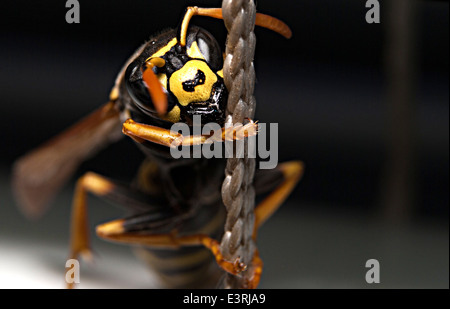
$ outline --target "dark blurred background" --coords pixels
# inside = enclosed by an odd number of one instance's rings
[[[404,234],[410,245],[416,242],[415,228],[424,224],[440,236],[435,252],[439,263],[425,256],[428,265],[438,265],[445,274],[428,278],[428,286],[448,286],[449,144],[449,5],[447,1],[401,1],[405,6],[381,0],[381,24],[367,24],[365,18],[367,9],[363,0],[338,0],[264,1],[257,1],[258,10],[282,19],[292,28],[293,36],[290,41],[265,29],[256,28],[257,44],[255,59],[257,112],[256,118],[263,122],[279,123],[279,161],[298,159],[305,161],[306,173],[280,214],[292,218],[291,213],[298,215],[300,222],[306,224],[304,217],[318,221],[317,230],[326,222],[333,224],[345,217],[343,225],[357,224],[348,237],[364,232],[366,223],[387,224],[387,229],[400,225],[413,232]],[[81,1],[81,24],[67,24],[65,20],[65,1],[4,1],[0,6],[0,36],[1,142],[0,165],[3,171],[2,194],[0,217],[3,237],[7,239],[15,230],[40,232],[48,236],[37,223],[28,223],[18,213],[11,201],[8,180],[12,162],[18,157],[62,130],[106,101],[118,71],[134,50],[155,32],[178,24],[186,6],[221,7],[221,1],[153,1],[147,0]],[[128,139],[124,139],[83,164],[77,175],[90,170],[118,179],[127,179],[133,176],[143,156]],[[226,31],[221,21],[197,16],[192,22],[209,30],[224,45]],[[283,239],[284,235],[269,223],[268,242]],[[392,286],[420,286],[420,280],[412,284],[405,283]],[[294,232],[288,230],[292,239],[298,239]],[[370,235],[380,231],[377,224]],[[266,256],[270,257],[271,248],[267,247]],[[302,235],[314,232],[302,230]]]

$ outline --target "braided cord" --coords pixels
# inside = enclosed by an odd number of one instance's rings
[[[222,0],[222,14],[228,33],[225,53],[226,53],[223,70],[225,84],[229,92],[226,122],[228,124],[243,123],[246,118],[253,119],[256,103],[254,96],[255,74],[253,63],[256,39],[253,31],[255,23],[256,9],[254,0]],[[221,241],[221,252],[227,260],[233,261],[237,258],[248,266],[248,269],[238,276],[228,274],[224,282],[224,288],[242,288],[244,281],[251,272],[251,263],[256,247],[252,237],[254,222],[254,214],[255,192],[253,186],[253,179],[255,168],[255,159],[248,158],[247,149],[248,140],[245,140],[244,149],[244,158],[228,158],[225,173],[225,179],[222,186],[222,198],[227,210],[227,217],[224,229],[224,235]]]

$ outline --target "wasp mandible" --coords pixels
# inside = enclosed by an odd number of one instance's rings
[[[220,45],[206,29],[190,25],[191,17],[198,15],[222,19],[222,9],[189,7],[178,28],[165,31],[155,36],[136,50],[120,71],[110,94],[109,102],[48,142],[19,159],[14,165],[13,188],[24,213],[30,216],[39,216],[44,212],[51,199],[70,178],[81,163],[107,145],[126,135],[147,155],[133,184],[123,184],[89,171],[77,180],[72,206],[70,258],[90,257],[89,234],[86,197],[90,193],[122,205],[131,215],[96,226],[96,234],[103,239],[139,247],[139,254],[157,273],[166,287],[213,287],[225,271],[236,275],[247,268],[239,260],[227,261],[222,256],[217,239],[221,238],[226,213],[221,197],[221,187],[224,177],[225,159],[207,159],[203,158],[173,159],[168,151],[176,140],[191,145],[203,144],[208,136],[200,135],[183,136],[170,130],[171,125],[181,122],[193,126],[193,116],[200,115],[205,122],[212,121],[223,126],[228,94],[222,76],[223,58]],[[265,198],[255,209],[254,238],[260,225],[276,210],[287,197],[302,175],[303,167],[302,162],[294,161],[281,164],[275,169],[257,171],[255,175],[255,194],[266,194]],[[281,21],[268,15],[256,13],[256,25],[273,30],[288,38],[292,35],[289,27]],[[251,120],[244,126],[249,135],[256,134],[257,124]],[[250,277],[249,286],[256,287],[260,276]]]

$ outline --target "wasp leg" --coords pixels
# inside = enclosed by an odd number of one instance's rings
[[[277,168],[282,174],[283,179],[281,183],[260,203],[255,207],[255,223],[253,233],[253,238],[256,239],[258,229],[280,206],[289,195],[302,176],[303,175],[304,167],[303,163],[299,161],[291,161],[280,164]]]
[[[88,191],[100,196],[105,195],[113,190],[114,185],[97,174],[91,173],[87,173],[78,180],[76,186],[73,202],[71,222],[71,245],[70,258],[77,258],[79,254],[86,258],[92,259],[91,251],[89,247],[89,236],[87,218],[87,207],[86,200]]]
[[[249,279],[247,279],[244,285],[244,288],[251,289],[256,289],[259,284],[261,278],[263,267],[263,262],[259,255],[259,253],[258,249],[256,249],[251,263],[251,275]]]
[[[89,243],[89,235],[86,198],[88,192],[100,196],[116,202],[121,205],[126,205],[126,209],[138,212],[151,211],[158,213],[162,216],[166,215],[166,211],[167,207],[160,207],[155,199],[145,194],[109,180],[104,177],[94,173],[88,172],[79,179],[76,185],[72,208],[71,226],[70,257],[75,259],[80,255],[88,259],[92,259],[92,256]]]
[[[181,145],[186,146],[205,144],[230,140],[238,140],[247,137],[256,135],[258,127],[257,123],[250,120],[250,122],[244,125],[240,124],[226,128],[222,128],[220,132],[215,132],[205,135],[196,135],[184,136],[177,132],[171,130],[149,125],[134,122],[131,118],[124,122],[122,130],[124,134],[128,135],[137,142],[141,143],[145,140],[151,142],[174,148]]]
[[[193,7],[188,7],[184,16],[183,20],[181,24],[179,35],[179,41],[181,46],[185,46],[186,44],[187,31],[189,23],[192,17],[196,15],[213,17],[211,18],[223,19],[222,10],[221,8],[200,8],[195,6]],[[255,25],[263,27],[269,29],[278,33],[282,35],[287,38],[291,38],[292,33],[289,27],[285,23],[278,19],[268,15],[259,13],[256,13]]]
[[[109,241],[153,247],[162,248],[178,248],[182,246],[197,246],[202,245],[210,250],[214,256],[219,266],[226,271],[235,275],[245,270],[247,266],[240,262],[239,258],[232,262],[225,260],[220,250],[220,243],[216,240],[204,234],[198,234],[182,236],[178,235],[176,230],[173,228],[170,232],[158,234],[141,234],[143,233],[138,231],[132,232],[128,232],[129,228],[129,220],[125,219],[119,219],[97,226],[96,232],[98,236]]]
[[[164,233],[159,233],[154,229],[150,229],[155,232],[152,234],[146,234],[142,233],[142,229],[136,229],[133,225],[133,220],[127,219],[119,219],[98,226],[96,230],[98,236],[109,241],[153,247],[166,248],[177,248],[181,246],[193,246],[202,245],[210,250],[215,258],[218,265],[227,272],[236,275],[248,269],[251,273],[245,284],[245,288],[257,288],[261,277],[263,267],[263,263],[256,249],[254,256],[250,264],[246,265],[238,259],[234,261],[227,261],[222,254],[220,250],[220,243],[216,240],[206,235],[202,234],[189,235],[185,236],[178,235],[176,229],[172,229],[168,232]],[[270,188],[270,184],[275,183],[279,185],[255,208],[255,227],[253,237],[256,238],[257,229],[271,216],[287,197],[299,180],[303,172],[303,164],[298,161],[294,161],[280,164],[276,170],[256,179],[257,191],[266,191]],[[166,220],[166,222],[171,222],[174,220]],[[143,230],[150,230],[146,228]]]

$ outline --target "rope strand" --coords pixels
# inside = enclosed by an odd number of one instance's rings
[[[228,31],[223,71],[225,84],[229,92],[226,121],[227,124],[243,123],[246,118],[253,119],[256,103],[254,96],[255,74],[253,62],[256,40],[253,30],[255,25],[256,11],[255,3],[251,0],[222,0],[222,12],[225,25]],[[225,173],[225,179],[222,186],[222,197],[228,213],[224,229],[225,231],[220,245],[221,251],[225,258],[231,261],[240,257],[240,261],[248,265],[248,269],[238,276],[228,274],[224,281],[224,288],[242,288],[251,271],[251,263],[256,247],[252,237],[253,228],[255,219],[254,214],[255,192],[253,186],[253,179],[255,168],[255,159],[248,158],[247,149],[247,139],[244,143],[244,158],[228,158]]]

